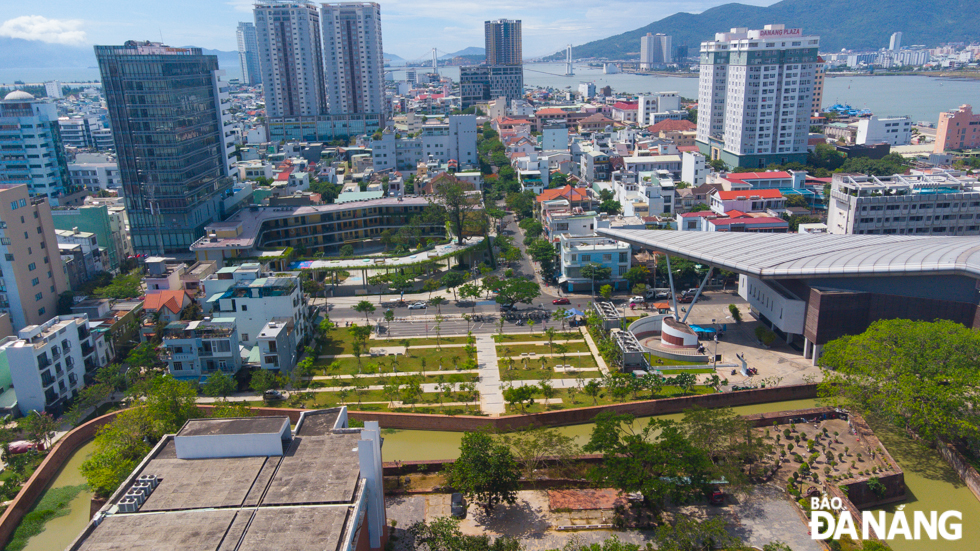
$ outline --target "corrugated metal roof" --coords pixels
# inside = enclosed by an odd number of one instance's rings
[[[853,277],[862,276],[958,275],[980,278],[980,241],[973,237],[926,237],[887,235],[769,234],[625,230],[597,228],[599,234],[711,265],[719,268],[764,278]]]

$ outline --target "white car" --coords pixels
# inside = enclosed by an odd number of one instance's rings
[[[427,307],[426,303],[421,301],[408,305],[408,310],[419,309],[426,309]]]

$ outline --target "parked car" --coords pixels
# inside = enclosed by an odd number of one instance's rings
[[[678,298],[677,302],[682,303],[692,303],[694,300],[694,295],[683,295],[682,297]]]
[[[423,301],[419,301],[409,305],[408,308],[409,310],[420,309],[425,309],[427,308],[427,304]]]
[[[42,451],[44,450],[44,446],[42,443],[39,448],[31,441],[15,441],[10,443],[8,449],[10,454],[14,455],[26,453],[37,450]]]
[[[655,296],[656,299],[666,299],[670,298],[670,293],[665,291],[663,292],[657,292]]]
[[[709,496],[709,503],[712,505],[719,506],[724,505],[726,500],[726,496],[723,492],[719,490],[714,490]]]
[[[263,395],[264,399],[269,400],[282,400],[286,398],[283,393],[277,390],[270,389],[265,391]]]
[[[553,300],[553,304],[556,305],[569,305],[571,300],[565,297],[563,297]]]
[[[641,304],[645,302],[645,301],[644,297],[638,296],[634,296],[629,299],[630,304],[631,303]]]
[[[465,519],[467,511],[465,499],[461,493],[456,492],[451,495],[451,516],[458,519]]]

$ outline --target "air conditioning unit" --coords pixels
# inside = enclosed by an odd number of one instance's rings
[[[119,500],[117,507],[120,513],[133,513],[137,511],[139,506],[136,500],[127,496]]]
[[[138,477],[137,483],[147,482],[151,484],[151,488],[155,489],[159,483],[160,479],[156,475],[148,474],[143,474]]]
[[[141,491],[137,490],[132,490],[123,497],[126,498],[133,499],[136,504],[137,510],[145,501],[145,495]]]

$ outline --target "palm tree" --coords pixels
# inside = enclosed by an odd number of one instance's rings
[[[562,332],[566,331],[565,330],[565,326],[566,318],[568,314],[567,310],[561,307],[557,308],[552,316],[559,318],[561,322],[562,326]]]
[[[547,371],[548,369],[548,359],[543,356],[539,358],[540,365],[541,364],[542,371]]]
[[[552,356],[554,353],[554,340],[556,336],[557,332],[553,327],[550,327],[545,330],[545,334],[547,337]]]

